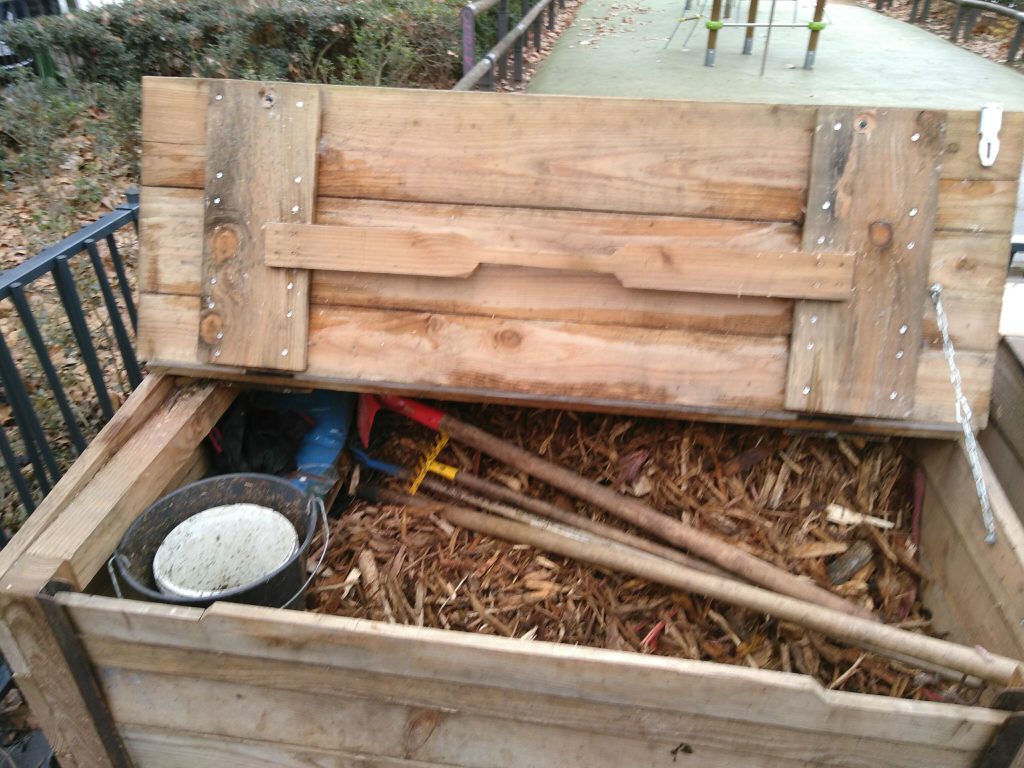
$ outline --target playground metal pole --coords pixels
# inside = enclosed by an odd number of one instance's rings
[[[705,66],[713,68],[715,61],[717,37],[718,32],[722,25],[721,17],[722,5],[722,0],[713,0],[711,17],[707,24],[709,32],[705,61]]]
[[[772,0],[768,23],[768,30],[766,36],[765,45],[763,53],[760,74],[762,76],[764,75],[769,48],[776,5],[777,0]],[[819,2],[824,2],[824,0],[819,0]]]
[[[807,70],[813,69],[815,61],[818,42],[821,30],[824,26],[822,22],[826,0],[817,0],[815,9],[813,22],[809,25],[811,29],[805,61],[804,68]]]
[[[748,15],[748,25],[745,32],[745,36],[742,53],[746,55],[752,54],[755,30],[755,27],[750,25],[755,24],[757,19],[758,5],[758,0],[750,0]]]

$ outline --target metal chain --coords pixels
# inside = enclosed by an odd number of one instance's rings
[[[949,334],[948,319],[941,300],[942,286],[937,283],[930,287],[931,298],[935,306],[937,324],[942,337],[944,354],[950,370],[950,379],[954,389],[955,416],[963,431],[964,437],[963,447],[971,469],[986,531],[985,541],[990,544],[994,544],[996,540],[996,529],[982,469],[980,453],[972,425],[973,415],[968,401],[963,392],[961,375],[955,361],[955,350]]]

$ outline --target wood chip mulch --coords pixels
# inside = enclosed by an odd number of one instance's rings
[[[725,604],[456,528],[436,514],[415,514],[404,508],[356,501],[334,522],[326,567],[311,587],[310,608],[318,612],[397,623],[718,662],[811,675],[827,688],[925,700],[975,703],[983,692],[830,640],[801,628]],[[888,623],[927,633],[931,618],[919,599],[922,571],[917,562],[917,530],[913,494],[913,468],[899,440],[830,439],[776,430],[506,407],[446,405],[454,415],[661,510],[873,610]],[[625,524],[470,450],[450,443],[439,460],[625,529]],[[410,468],[432,443],[435,435],[393,414],[380,415],[374,433],[373,454]],[[894,527],[829,522],[843,510],[882,519]]]

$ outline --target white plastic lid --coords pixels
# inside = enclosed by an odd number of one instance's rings
[[[166,594],[191,599],[210,599],[230,590],[257,584],[285,564],[298,549],[298,535],[293,525],[284,515],[268,507],[249,503],[238,503],[210,508],[187,519],[174,528],[164,539],[154,556],[153,569],[157,587]]]

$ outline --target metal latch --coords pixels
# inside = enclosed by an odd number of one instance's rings
[[[980,137],[978,151],[981,165],[985,167],[991,167],[995,162],[999,152],[1000,144],[998,136],[1002,123],[1003,108],[1001,103],[988,103],[981,108],[980,115],[979,133]]]

